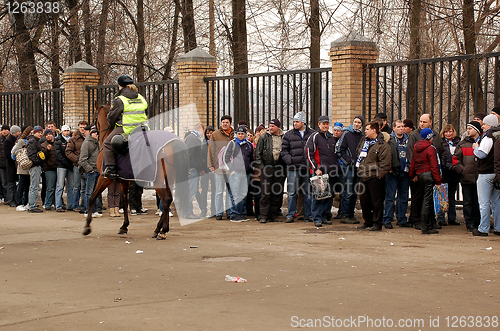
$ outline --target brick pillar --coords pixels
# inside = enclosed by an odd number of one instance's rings
[[[0,77],[0,93],[3,92],[4,87],[3,83],[3,79],[4,78]]]
[[[361,115],[363,110],[363,65],[371,63],[376,63],[379,54],[376,43],[362,36],[356,35],[351,35],[337,39],[332,42],[329,54],[332,64],[332,122],[337,121],[341,122],[345,125],[350,125],[355,115]],[[375,74],[372,77],[372,108],[375,109]],[[368,108],[368,95],[365,103]]]
[[[207,91],[206,84],[203,80],[204,77],[215,77],[217,70],[217,65],[215,57],[207,53],[200,48],[197,48],[179,57],[177,61],[177,70],[179,77],[179,108],[180,106],[179,116],[180,134],[182,138],[185,132],[191,130],[196,123],[200,122],[205,125],[207,122]],[[208,112],[210,118],[215,110],[211,109]],[[212,105],[212,96],[208,102]]]
[[[98,70],[83,61],[80,61],[64,70],[63,77],[65,99],[64,114],[64,121],[63,123],[71,126],[72,130],[76,129],[79,121],[87,119],[88,109],[88,93],[85,88],[88,86],[94,86],[98,84],[99,79]]]

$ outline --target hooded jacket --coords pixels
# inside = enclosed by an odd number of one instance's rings
[[[7,138],[4,143],[4,152],[6,160],[6,168],[7,182],[16,182],[17,180],[17,168],[15,160],[12,157],[12,150],[15,144],[17,139],[14,135],[10,134]]]
[[[251,174],[253,170],[252,166],[253,158],[253,145],[246,139],[239,145],[233,140],[228,144],[224,154],[224,161],[228,168],[229,168],[229,172],[235,171],[241,174]]]
[[[256,166],[260,169],[267,165],[275,166],[280,165],[286,165],[282,158],[281,153],[276,161],[273,156],[273,136],[278,136],[281,140],[283,137],[283,133],[280,128],[278,135],[272,135],[268,129],[264,134],[263,133],[260,137],[256,146],[255,159]],[[281,147],[282,140],[279,147]]]
[[[375,144],[369,147],[367,153],[366,157],[362,158],[358,170],[359,175],[364,182],[372,178],[377,177],[381,179],[385,177],[387,173],[391,170],[392,164],[391,146],[385,141],[383,132],[379,132]],[[356,151],[356,159],[352,162],[356,163],[358,158],[361,153],[367,136],[364,136],[360,141]]]
[[[477,159],[474,153],[473,145],[475,141],[472,137],[467,136],[463,140],[459,142],[455,150],[455,152],[452,158],[452,168],[460,177],[460,182],[467,184],[475,184],[477,180],[478,176],[477,167]]]
[[[338,176],[338,167],[339,165],[337,155],[334,153],[337,140],[328,130],[326,133],[320,132],[314,132],[309,138],[306,145],[305,156],[307,158],[308,164],[312,174],[314,174],[316,170],[321,170],[323,174],[330,174],[330,176]]]
[[[412,179],[416,175],[418,175],[427,172],[431,172],[435,182],[439,185],[441,184],[441,178],[436,150],[436,149],[430,141],[424,139],[417,141],[414,147],[414,151],[410,166],[410,170],[409,174]]]
[[[351,124],[344,131],[342,135],[337,142],[335,151],[337,155],[338,159],[342,165],[349,166],[354,166],[356,162],[356,151],[358,146],[364,135],[360,130],[354,130]]]
[[[28,157],[32,162],[34,167],[35,166],[41,166],[43,165],[43,161],[40,157],[39,153],[43,150],[40,142],[40,138],[35,137],[37,136],[32,136],[32,137],[28,142],[27,147],[27,151]]]
[[[73,162],[66,156],[66,152],[67,144],[69,143],[69,139],[71,139],[71,136],[67,141],[64,139],[62,134],[57,137],[54,142],[55,154],[57,163],[57,167],[60,168],[72,169],[73,167]]]
[[[219,130],[214,131],[208,145],[208,166],[214,168],[214,172],[218,174],[227,174],[227,171],[222,171],[224,170],[219,169],[219,153],[221,149],[226,147],[229,142],[234,139],[234,135],[235,133],[233,128],[230,128],[230,134],[226,133],[221,127]]]
[[[129,99],[136,99],[138,96],[138,92],[134,91],[126,86],[125,88],[119,90],[115,97],[113,101],[112,106],[107,116],[108,123],[113,127],[117,124],[122,125],[122,121],[123,115],[124,105],[122,101],[118,96],[123,96]]]
[[[57,171],[57,159],[56,161],[54,142],[50,142],[46,140],[41,144],[42,150],[45,156],[45,160],[43,162],[43,170],[46,171]],[[48,149],[48,145],[52,146],[50,150]]]
[[[97,166],[97,160],[99,152],[99,141],[90,135],[85,138],[85,140],[82,145],[80,152],[78,165],[79,169],[83,169],[85,172],[90,173],[98,171]]]
[[[76,131],[70,139],[67,144],[65,152],[68,159],[72,161],[74,166],[78,166],[78,162],[79,158],[80,150],[85,138],[80,132],[81,131]]]
[[[291,166],[296,166],[298,167],[306,165],[305,153],[305,147],[309,137],[317,131],[305,126],[304,137],[301,136],[299,130],[295,129],[287,131],[283,137],[281,149],[281,156],[286,164],[290,167]]]
[[[202,141],[203,137],[199,135],[195,130],[186,133],[184,139],[188,152],[189,166],[190,169],[194,168],[199,172],[205,170],[206,166],[206,161],[205,163],[206,158],[200,157],[202,150]]]
[[[7,159],[4,154],[3,152],[4,150],[4,144],[7,138],[3,134],[1,135],[0,136],[0,151],[2,151],[2,153],[0,153],[0,168],[6,168],[7,164]]]
[[[407,156],[408,163],[409,162],[411,162],[413,152],[416,142],[421,140],[421,136],[420,135],[422,129],[418,128],[411,133],[408,139]],[[434,136],[432,145],[433,144],[439,154],[440,162],[443,163],[443,149],[442,140],[439,134],[439,133],[434,130],[433,129]]]

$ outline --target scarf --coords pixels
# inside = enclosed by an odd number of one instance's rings
[[[364,158],[367,156],[367,152],[369,148],[370,147],[376,143],[377,139],[372,139],[374,140],[365,140],[363,147],[359,156],[356,163],[356,167],[359,168],[361,162],[363,158]]]
[[[234,139],[235,143],[239,145],[240,147],[243,142],[248,142],[246,138],[242,140],[239,140],[236,136]]]
[[[72,136],[65,137],[65,136],[61,134],[62,137],[67,143],[71,137]]]

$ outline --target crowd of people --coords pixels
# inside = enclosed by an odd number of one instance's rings
[[[276,118],[252,130],[245,121],[241,121],[233,128],[231,115],[221,116],[219,129],[199,123],[184,136],[189,153],[189,182],[191,194],[191,207],[182,216],[191,219],[213,216],[218,220],[228,219],[234,222],[248,221],[253,216],[261,223],[284,221],[290,224],[297,219],[312,223],[317,227],[331,224],[334,218],[345,224],[359,224],[357,228],[375,231],[393,229],[394,225],[420,230],[424,234],[435,234],[444,226],[457,226],[456,196],[460,184],[462,189],[463,211],[466,228],[476,236],[488,236],[490,229],[490,213],[494,219],[493,233],[500,236],[500,147],[499,106],[488,115],[480,113],[474,114],[461,138],[452,124],[445,124],[440,133],[433,129],[433,117],[429,114],[422,114],[417,128],[411,119],[397,119],[390,126],[385,113],[379,113],[368,124],[360,114],[346,128],[341,122],[334,122],[327,116],[319,116],[317,131],[306,125],[306,115],[302,112],[296,113],[293,119],[293,129],[283,132],[280,121]],[[449,207],[447,212],[435,215],[433,193],[443,182],[448,184]],[[329,194],[319,197],[314,190],[310,180],[327,177]],[[340,197],[338,213],[333,217],[332,210],[335,194]],[[358,198],[362,213],[362,221],[354,216]],[[202,214],[196,215],[192,206],[195,197]],[[282,210],[286,184],[286,211]],[[213,195],[208,200],[208,191]]]
[[[21,212],[38,213],[53,210],[57,212],[73,211],[86,215],[90,212],[93,217],[102,217],[102,211],[106,209],[102,203],[102,197],[98,198],[93,210],[88,212],[88,201],[95,187],[99,173],[97,167],[97,157],[100,151],[97,128],[84,121],[78,122],[78,130],[71,132],[69,125],[63,125],[59,130],[52,121],[47,121],[44,126],[24,127],[3,125],[1,129],[0,144],[0,201]],[[118,184],[113,184],[108,189],[108,206],[110,217],[119,217],[123,210],[120,206],[120,188]],[[148,210],[142,207],[141,199],[143,188],[133,183],[130,187],[129,198],[131,214],[146,214]],[[42,205],[37,204],[40,196]],[[63,195],[66,187],[67,194]]]
[[[293,129],[284,132],[277,118],[252,130],[244,120],[233,128],[231,115],[221,116],[219,129],[198,123],[183,138],[188,149],[190,202],[182,217],[192,219],[214,216],[218,220],[228,219],[234,222],[248,221],[253,216],[261,223],[284,221],[290,224],[297,219],[312,223],[317,227],[331,224],[334,218],[345,224],[358,224],[358,228],[373,231],[392,229],[394,225],[421,230],[423,234],[436,234],[441,227],[461,225],[457,218],[456,198],[460,183],[462,195],[465,226],[474,236],[488,236],[493,215],[493,234],[500,235],[500,132],[499,120],[500,107],[495,107],[488,116],[478,112],[467,125],[467,130],[460,137],[453,125],[447,123],[439,133],[433,129],[433,117],[423,113],[416,129],[411,119],[395,120],[390,126],[385,113],[379,113],[368,124],[360,114],[346,127],[340,122],[332,122],[328,116],[320,116],[317,121],[317,131],[308,126],[305,113],[299,112],[293,116]],[[2,125],[0,139],[0,201],[19,211],[39,213],[53,209],[57,212],[73,211],[99,218],[105,208],[100,196],[92,211],[88,210],[88,202],[100,174],[97,167],[97,157],[100,152],[97,129],[84,121],[79,122],[76,132],[64,124],[59,131],[51,120],[45,126],[25,127]],[[433,191],[443,183],[448,183],[449,208],[446,213],[434,214]],[[120,205],[120,186],[115,184],[108,187],[108,207],[111,218],[124,212]],[[132,183],[129,194],[131,214],[146,214],[141,202],[143,187]],[[322,179],[324,192],[319,195],[310,183]],[[340,201],[337,215],[332,215],[334,198],[338,194]],[[355,215],[358,197],[362,213],[362,222]],[[129,78],[121,85],[124,91],[132,85]],[[195,198],[201,211],[197,216],[193,205]],[[282,211],[286,184],[286,212]],[[41,195],[42,208],[36,203]],[[66,185],[66,204],[63,194]],[[116,176],[112,171],[107,176]]]

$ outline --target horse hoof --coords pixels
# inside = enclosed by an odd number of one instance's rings
[[[157,238],[158,237],[158,233],[154,233],[152,237],[153,238]]]
[[[120,235],[125,234],[127,234],[128,230],[124,229],[126,230],[122,229],[119,229],[121,230],[117,233]]]
[[[156,239],[159,240],[166,240],[166,234],[159,234]]]
[[[89,227],[85,227],[83,233],[83,235],[87,236],[88,235],[91,233],[91,228]]]

